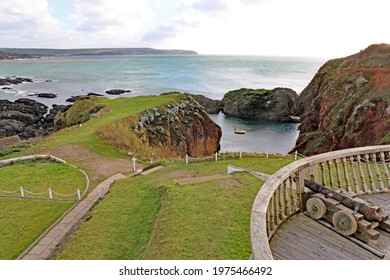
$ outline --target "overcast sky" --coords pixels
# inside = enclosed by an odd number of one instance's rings
[[[0,0],[0,47],[37,48],[81,48],[104,47],[145,47],[175,49],[191,49],[203,54],[277,55],[297,56],[339,57],[355,53],[373,43],[390,43],[390,0],[384,0],[160,0]]]

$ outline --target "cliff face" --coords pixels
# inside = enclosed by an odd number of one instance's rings
[[[153,108],[143,112],[136,116],[132,116],[104,126],[97,133],[99,137],[110,144],[121,148],[125,148],[131,151],[148,156],[153,152],[158,158],[184,157],[186,153],[193,157],[207,156],[212,154],[219,150],[219,145],[222,134],[221,128],[209,118],[208,114],[204,110],[192,97],[185,95],[179,95],[175,102],[165,106]]]
[[[298,96],[294,90],[286,88],[276,88],[272,90],[259,89],[255,90],[251,89],[242,89],[228,92],[224,97],[222,101],[224,114],[241,118],[275,121],[289,122],[294,121],[293,116],[295,112],[295,103],[298,97]]]
[[[335,150],[369,145],[384,144],[390,144],[390,45],[383,44],[379,45],[373,45],[354,55],[344,58],[332,60],[323,65],[310,83],[299,96],[297,104],[297,113],[302,115],[303,120],[299,128],[300,134],[294,149],[303,154],[310,155]]]

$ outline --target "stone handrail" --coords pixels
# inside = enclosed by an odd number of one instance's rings
[[[390,179],[388,162],[390,158],[390,145],[382,145],[356,148],[336,151],[305,158],[294,162],[281,169],[269,178],[261,188],[257,195],[252,208],[251,219],[251,229],[250,229],[252,248],[252,259],[273,259],[269,243],[272,237],[279,227],[291,217],[302,210],[302,195],[305,191],[304,184],[304,179],[307,178],[321,183],[332,188],[341,188],[346,191],[358,195],[373,193],[387,192],[390,191]]]

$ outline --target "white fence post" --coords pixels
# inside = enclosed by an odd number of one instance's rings
[[[79,202],[81,200],[81,196],[80,191],[81,190],[77,189],[77,194]]]
[[[20,188],[21,197],[24,198],[25,197],[24,194],[24,190],[22,186]]]
[[[215,156],[215,162],[218,162],[218,153],[216,151]]]
[[[49,188],[49,198],[52,199],[53,199],[52,192],[51,188]]]
[[[294,160],[296,161],[297,159],[298,153],[296,149],[295,154]]]
[[[189,161],[189,157],[187,153],[185,159],[186,165],[188,165]]]
[[[267,149],[266,156],[267,160],[269,157],[269,150]]]
[[[134,157],[132,158],[133,166],[133,172],[137,171],[136,170],[136,160],[138,160]]]
[[[242,152],[240,150],[239,157],[241,160],[242,158]]]

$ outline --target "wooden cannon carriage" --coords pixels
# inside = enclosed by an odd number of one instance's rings
[[[374,229],[380,228],[390,233],[390,223],[389,216],[382,212],[381,208],[372,203],[352,196],[346,192],[339,190],[334,190],[327,188],[312,181],[306,180],[304,182],[305,187],[311,190],[304,195],[303,200],[305,209],[311,218],[324,221],[332,226],[336,231],[345,236],[352,236],[366,243],[380,238],[380,232]]]

